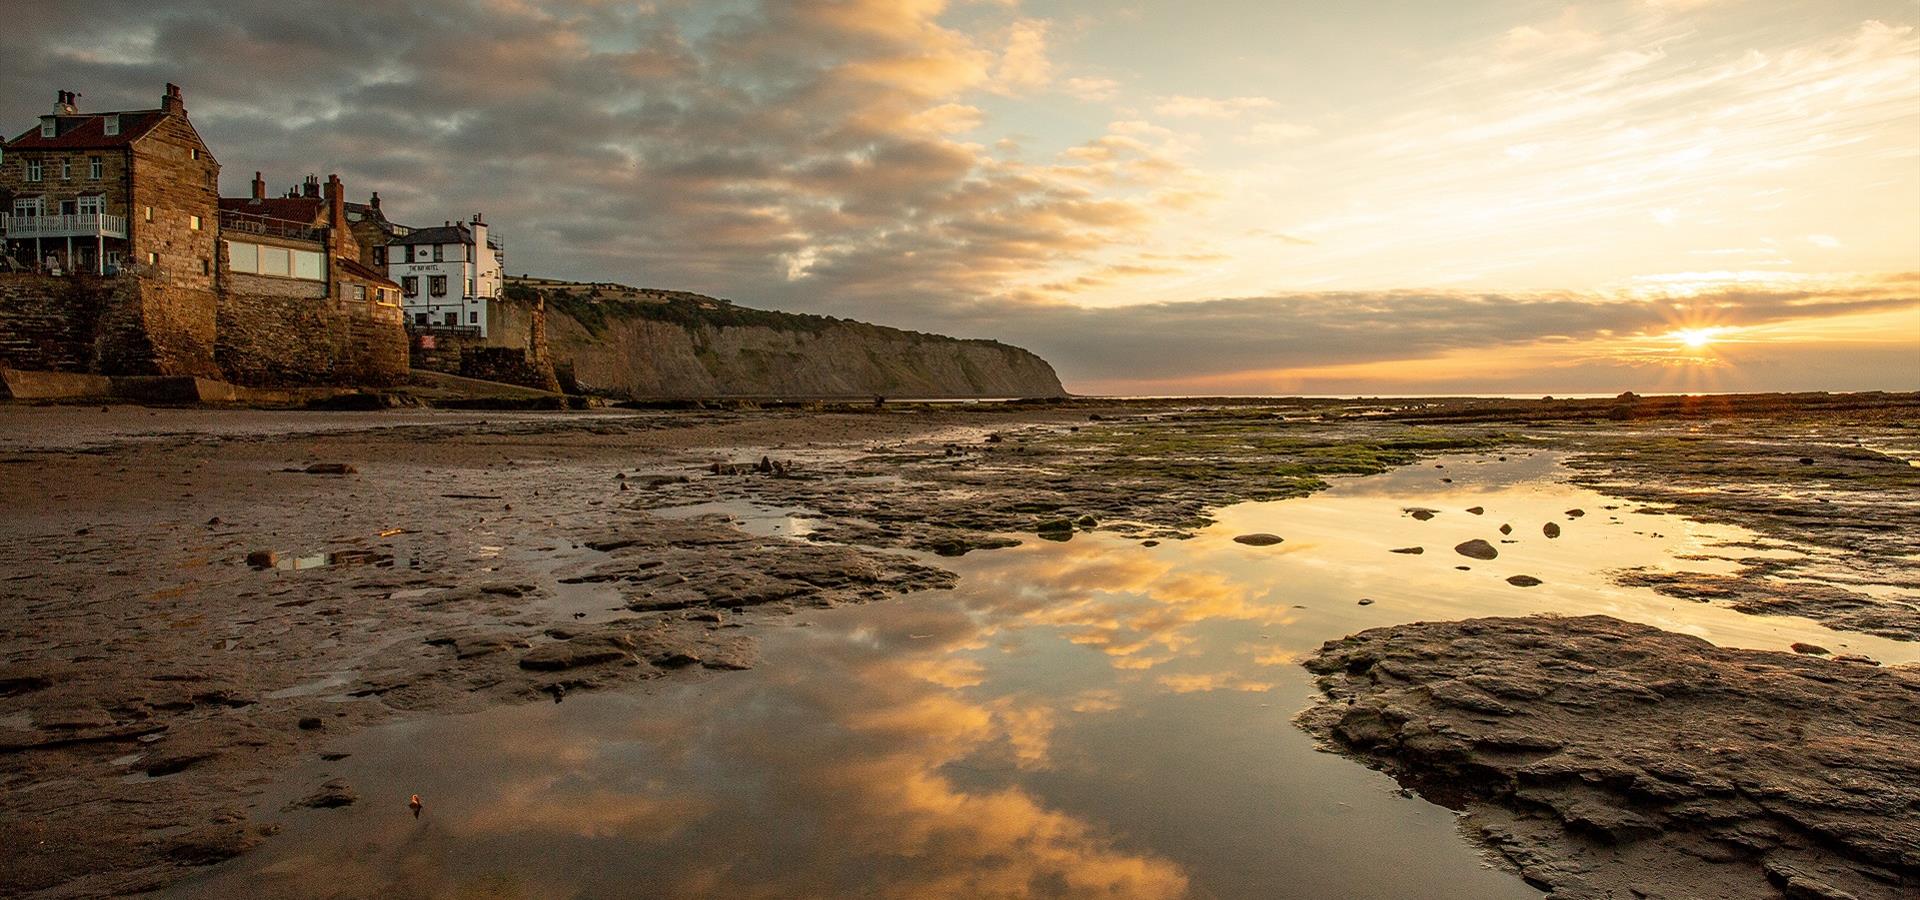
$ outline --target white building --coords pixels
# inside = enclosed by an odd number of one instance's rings
[[[500,298],[503,290],[503,257],[496,239],[490,238],[488,226],[478,213],[469,221],[416,229],[392,239],[387,248],[387,275],[401,285],[402,303],[409,325],[417,330],[453,331],[487,337],[488,303]]]

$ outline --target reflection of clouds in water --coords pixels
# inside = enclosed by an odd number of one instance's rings
[[[1055,628],[1072,644],[1095,648],[1110,657],[1113,668],[1148,669],[1178,657],[1195,645],[1192,627],[1204,622],[1230,621],[1282,625],[1292,620],[1285,610],[1266,600],[1270,587],[1237,577],[1216,559],[1235,551],[1198,540],[1180,548],[1180,556],[1148,554],[1109,538],[1092,537],[1066,544],[1025,547],[995,555],[968,570],[963,586],[966,604],[988,610],[994,619],[985,630],[1015,632],[1039,626]]]

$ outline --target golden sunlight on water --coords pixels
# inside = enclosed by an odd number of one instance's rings
[[[1566,484],[1553,455],[1516,453],[1510,459],[1458,456],[1339,484],[1315,498],[1231,506],[1198,538],[1148,548],[1105,532],[949,560],[964,575],[959,589],[859,607],[796,614],[792,627],[771,629],[758,670],[674,681],[646,693],[598,695],[394,725],[341,741],[348,758],[295,773],[260,805],[289,830],[260,850],[175,889],[174,896],[325,896],[338,892],[430,897],[665,896],[1263,896],[1493,898],[1538,896],[1517,878],[1486,866],[1443,808],[1401,795],[1387,777],[1316,749],[1290,721],[1315,695],[1299,660],[1326,639],[1411,620],[1536,613],[1608,613],[1732,645],[1778,649],[1803,638],[1896,662],[1913,658],[1902,645],[1787,619],[1758,618],[1610,584],[1608,570],[1643,565],[1732,572],[1731,556],[1765,555],[1741,529],[1694,524]],[[281,804],[333,776],[346,777],[364,799],[347,809],[276,814]],[[1452,548],[1477,538],[1497,549],[1495,559],[1468,558]],[[1276,546],[1248,547],[1230,538],[1258,530],[1285,538]],[[418,821],[402,805],[415,792],[428,804]],[[1516,574],[1541,579],[1536,587],[1509,584]]]

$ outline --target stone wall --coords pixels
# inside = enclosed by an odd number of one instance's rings
[[[401,323],[360,314],[328,299],[234,290],[222,294],[218,309],[216,360],[226,376],[237,383],[261,386],[294,386],[323,384],[389,385],[404,379],[408,366],[407,337]]]
[[[83,372],[94,370],[97,325],[104,307],[104,290],[87,290],[79,279],[26,275],[0,274],[0,366],[13,369]]]
[[[132,264],[146,265],[151,253],[158,276],[186,288],[213,291],[218,223],[218,166],[185,116],[169,116],[136,143],[133,151],[131,208],[128,214]],[[154,211],[150,220],[145,212],[150,208]]]
[[[128,375],[168,375],[217,376],[214,360],[214,301],[211,293],[129,276],[98,278],[82,276],[62,277],[0,274],[0,365],[20,369]]]

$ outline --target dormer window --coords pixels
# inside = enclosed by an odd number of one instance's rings
[[[118,135],[120,132],[120,120],[118,114],[114,115],[108,115],[103,118],[103,122],[104,134],[108,136]]]
[[[57,125],[56,120],[52,117],[44,117],[41,123],[40,136],[43,138],[54,138],[57,134]]]

